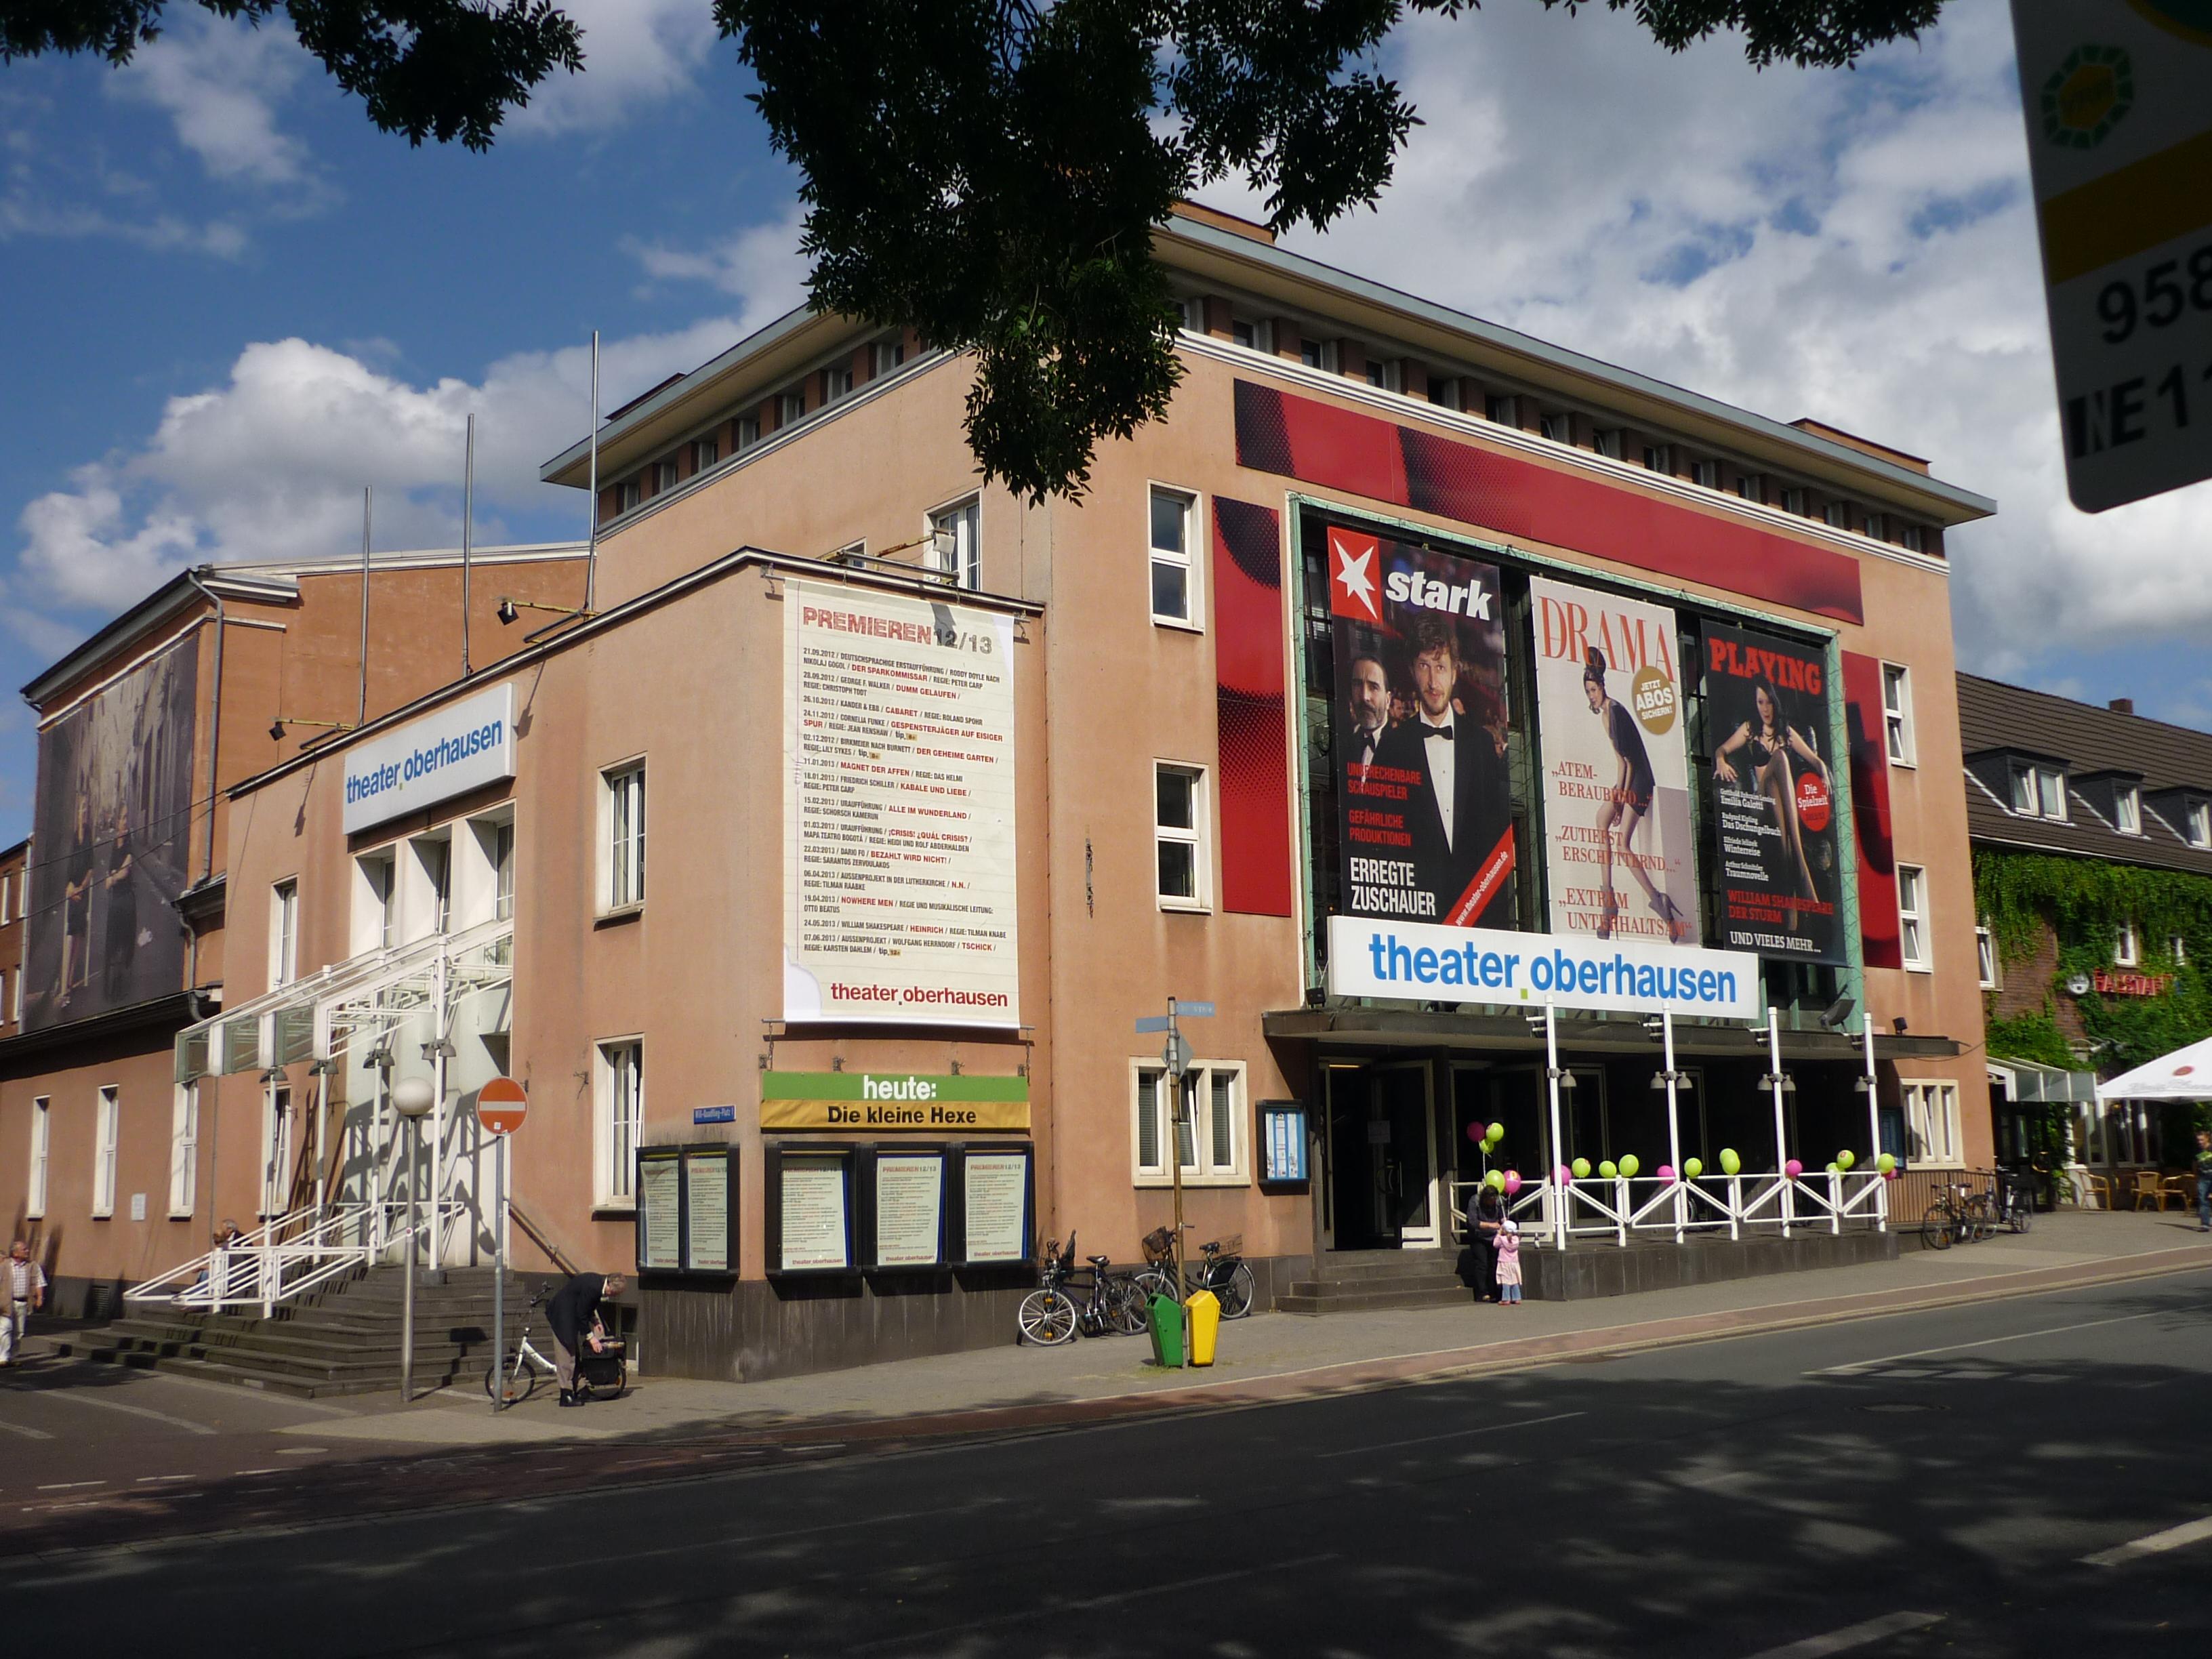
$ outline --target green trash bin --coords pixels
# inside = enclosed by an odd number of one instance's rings
[[[1155,1364],[1163,1368],[1180,1369],[1183,1364],[1184,1309],[1170,1297],[1158,1295],[1153,1298],[1149,1308],[1149,1325]]]

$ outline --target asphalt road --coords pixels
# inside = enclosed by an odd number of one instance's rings
[[[1727,1659],[2212,1652],[2212,1273],[2201,1273],[1303,1403],[641,1482],[611,1446],[578,1455],[572,1493],[7,1562],[4,1620],[12,1651],[143,1654],[186,1644],[246,1656],[571,1652],[667,1659],[697,1654],[1131,1656],[1673,1655]]]

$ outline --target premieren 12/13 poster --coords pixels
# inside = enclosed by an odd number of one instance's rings
[[[1696,861],[1679,665],[1679,635],[1673,609],[1532,577],[1535,691],[1541,753],[1549,917],[1553,932],[1680,945],[1699,943]]]
[[[1721,944],[1779,959],[1838,965],[1845,961],[1838,909],[1841,876],[1837,842],[1836,787],[1824,650],[1710,623],[1703,629],[1704,682],[1719,861]]]
[[[1332,526],[1327,535],[1337,684],[1331,730],[1340,809],[1341,907],[1346,915],[1395,917],[1464,927],[1513,927],[1515,852],[1506,750],[1509,710],[1501,586],[1497,568],[1462,556]]]

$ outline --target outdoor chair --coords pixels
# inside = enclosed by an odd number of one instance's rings
[[[2154,1211],[2162,1207],[2160,1175],[2154,1170],[2145,1170],[2136,1171],[2134,1177],[2134,1207],[2137,1212],[2145,1207],[2146,1200]]]
[[[2111,1182],[2107,1177],[2093,1173],[2086,1173],[2076,1180],[2086,1183],[2087,1204],[2092,1207],[2110,1211],[2113,1206]]]
[[[2159,1207],[2161,1212],[2168,1206],[2169,1200],[2176,1206],[2186,1210],[2193,1206],[2195,1196],[2195,1176],[2182,1173],[2172,1173],[2165,1176],[2160,1182],[2159,1189],[2160,1200]]]

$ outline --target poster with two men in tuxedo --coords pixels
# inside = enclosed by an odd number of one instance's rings
[[[1345,914],[1470,927],[1516,927],[1515,853],[1506,749],[1509,711],[1503,596],[1498,568],[1461,556],[1331,526],[1326,538],[1338,692],[1331,729],[1340,805],[1341,907]]]

